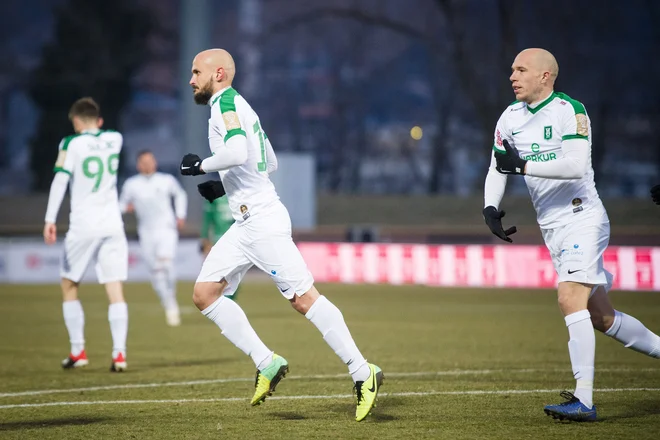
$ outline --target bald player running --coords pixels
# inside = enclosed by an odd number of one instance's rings
[[[537,215],[537,220],[558,276],[558,302],[569,331],[568,349],[576,384],[574,393],[564,391],[560,395],[568,400],[564,403],[546,406],[543,410],[554,418],[582,421],[596,421],[596,408],[593,404],[595,341],[594,328],[617,340],[629,348],[655,358],[660,358],[660,338],[636,319],[613,308],[607,294],[612,285],[612,275],[603,268],[603,254],[609,243],[610,229],[609,219],[596,190],[591,162],[591,134],[590,121],[582,103],[553,90],[558,73],[558,65],[552,53],[542,49],[525,49],[514,59],[510,80],[517,100],[507,107],[497,123],[491,164],[486,178],[483,215],[491,231],[501,239],[510,242],[515,226],[504,232],[501,221],[505,213],[499,209],[509,174],[524,175]]]
[[[258,405],[268,397],[288,371],[288,362],[268,348],[256,335],[240,305],[224,297],[234,293],[247,270],[255,265],[270,276],[284,297],[288,299],[295,310],[306,316],[321,332],[324,339],[347,366],[353,380],[357,399],[356,420],[361,421],[368,415],[374,405],[383,377],[380,367],[366,361],[354,342],[340,310],[315,289],[313,278],[291,236],[291,221],[287,210],[281,202],[268,175],[277,169],[277,161],[270,142],[263,130],[258,116],[246,101],[232,86],[236,68],[230,53],[220,49],[212,49],[200,53],[193,59],[191,83],[196,104],[210,105],[209,139],[212,156],[202,160],[198,155],[188,154],[182,159],[181,170],[182,175],[197,175],[219,171],[221,181],[210,181],[198,185],[200,195],[211,201],[226,194],[235,222],[213,247],[205,260],[194,288],[193,301],[202,313],[219,327],[225,337],[252,359],[257,369],[256,388],[251,404]]]

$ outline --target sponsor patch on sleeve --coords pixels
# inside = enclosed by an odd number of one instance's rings
[[[589,135],[588,124],[587,118],[585,114],[581,113],[575,115],[576,119],[576,133],[579,135],[583,136],[587,136]]]
[[[228,131],[230,130],[237,129],[241,128],[240,121],[236,112],[234,111],[229,111],[222,114],[223,120]]]
[[[57,159],[54,167],[61,168],[63,167],[65,162],[67,150],[60,150],[58,154]]]

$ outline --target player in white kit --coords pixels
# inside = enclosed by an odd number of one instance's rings
[[[211,49],[198,54],[193,61],[191,84],[196,104],[210,105],[209,140],[212,156],[202,160],[198,155],[188,154],[182,159],[181,174],[195,175],[219,171],[221,181],[210,181],[199,185],[199,192],[210,201],[226,193],[235,222],[212,248],[204,263],[194,288],[193,301],[203,314],[215,323],[232,343],[252,358],[257,370],[256,388],[251,404],[258,405],[270,395],[288,370],[288,362],[264,345],[251,326],[244,312],[237,303],[224,297],[233,293],[248,269],[255,265],[270,276],[284,297],[288,299],[295,310],[306,316],[320,331],[326,341],[347,366],[352,377],[357,398],[356,420],[361,421],[368,415],[374,405],[383,375],[380,368],[367,362],[356,346],[339,309],[317,291],[312,276],[291,237],[291,224],[288,212],[281,202],[268,175],[277,169],[276,157],[257,115],[244,98],[231,87],[235,71],[234,61],[229,53],[220,49]]]
[[[158,295],[165,311],[167,324],[171,326],[180,326],[180,312],[176,297],[176,280],[174,262],[178,240],[178,232],[185,224],[187,208],[187,195],[175,177],[169,174],[158,172],[156,159],[150,151],[140,151],[137,158],[137,165],[138,174],[126,180],[120,193],[120,207],[123,213],[135,212],[138,223],[138,232],[142,255],[149,266],[152,286]]]
[[[549,250],[558,276],[558,304],[564,315],[569,334],[568,350],[576,383],[575,393],[561,392],[567,401],[557,405],[548,405],[544,409],[547,414],[557,418],[578,421],[592,421],[596,419],[596,409],[593,402],[595,343],[594,328],[619,341],[629,348],[655,358],[660,358],[660,338],[636,319],[613,308],[607,294],[612,285],[612,275],[603,268],[603,254],[609,242],[610,226],[607,214],[596,190],[591,162],[591,130],[589,118],[583,105],[565,94],[553,91],[558,72],[558,65],[553,55],[542,49],[526,49],[517,56],[512,66],[511,82],[517,100],[506,109],[497,123],[491,165],[486,179],[484,217],[492,232],[504,241],[512,242],[508,236],[515,232],[515,227],[504,232],[501,221],[504,214],[499,208],[509,174],[524,174],[545,243]]]
[[[128,251],[118,199],[116,186],[119,157],[123,142],[122,135],[116,131],[100,129],[103,122],[98,104],[92,98],[82,98],[73,104],[69,116],[76,134],[64,138],[59,145],[59,153],[54,170],[56,174],[51,185],[43,233],[46,244],[52,245],[56,242],[57,234],[55,222],[65,193],[70,188],[71,210],[69,218],[69,229],[65,237],[61,271],[61,285],[63,293],[63,313],[71,344],[70,355],[61,363],[64,369],[81,367],[88,364],[84,343],[84,313],[78,297],[79,284],[90,262],[94,260],[98,283],[104,284],[110,302],[108,314],[113,344],[111,371],[122,371],[126,369],[126,343],[128,324],[128,311],[123,295],[122,283],[127,277]]]

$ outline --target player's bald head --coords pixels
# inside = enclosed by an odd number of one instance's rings
[[[553,91],[555,81],[558,75],[559,68],[555,58],[548,50],[537,48],[531,48],[524,50],[517,55],[512,66],[512,72],[510,79],[517,100],[532,104],[548,96]]]
[[[217,72],[218,69],[222,68],[225,72],[227,76],[226,81],[232,82],[235,74],[235,64],[233,58],[229,52],[223,49],[216,48],[214,49],[208,49],[197,54],[193,61],[193,65],[199,63],[207,69],[213,72]]]
[[[231,55],[225,49],[208,49],[197,54],[193,60],[192,67],[192,76],[189,83],[193,89],[194,98],[196,103],[201,104],[206,104],[215,93],[227,87],[231,86],[235,73],[235,64]]]
[[[523,63],[536,70],[549,73],[551,81],[554,83],[559,73],[559,66],[553,54],[545,49],[539,48],[529,48],[520,52],[516,58],[516,61],[520,60]]]

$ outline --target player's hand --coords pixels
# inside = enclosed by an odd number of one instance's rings
[[[494,235],[495,235],[501,239],[510,243],[513,241],[509,236],[517,232],[517,228],[513,226],[509,228],[505,231],[503,228],[501,219],[505,216],[505,212],[497,210],[494,206],[489,206],[483,209],[483,214],[484,218],[487,225]]]
[[[505,149],[504,153],[497,151],[495,152],[496,166],[497,171],[503,174],[516,174],[525,175],[525,168],[527,161],[521,158],[517,150],[513,146],[512,148],[507,140],[503,140],[503,145]]]
[[[185,226],[185,219],[181,218],[177,218],[176,222],[178,231],[182,231]]]
[[[130,203],[126,205],[126,207],[125,212],[129,214],[134,213],[135,210],[133,205],[134,204]]]
[[[197,155],[188,153],[183,157],[180,168],[181,175],[200,175],[206,173],[201,169],[201,165],[202,159]]]
[[[660,205],[660,184],[653,187],[652,187],[650,191],[652,196],[652,200],[653,200],[655,204]]]
[[[200,244],[200,252],[205,255],[206,255],[209,253],[211,246],[211,242],[207,239],[201,239]]]
[[[43,232],[44,241],[47,245],[51,245],[55,243],[56,242],[57,234],[56,225],[53,223],[45,223],[45,224]]]
[[[210,180],[202,183],[198,185],[198,192],[207,200],[212,203],[214,200],[223,196],[226,194],[224,187],[221,181],[217,180]]]

